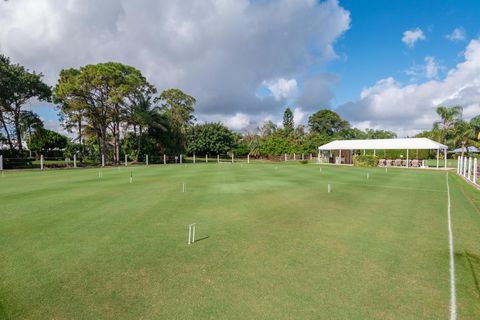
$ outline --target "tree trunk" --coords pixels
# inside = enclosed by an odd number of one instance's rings
[[[19,117],[19,112],[15,111],[14,116],[14,124],[16,133],[17,143],[17,144],[19,151],[21,151],[23,150],[22,143],[21,131]]]
[[[119,151],[120,145],[120,123],[118,120],[115,125],[116,127],[116,133],[114,138],[115,140],[115,148],[116,156],[118,164],[120,163]]]
[[[4,115],[0,113],[0,121],[2,124],[2,125],[7,137],[7,141],[11,150],[15,149],[13,143],[11,139],[11,135],[10,134],[7,126],[5,120],[3,116]]]
[[[136,161],[138,162],[139,157],[141,150],[142,134],[142,126],[139,126],[139,133],[137,147]]]

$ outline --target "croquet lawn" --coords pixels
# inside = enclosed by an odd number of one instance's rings
[[[0,179],[0,319],[449,319],[451,299],[449,246],[447,208],[447,172],[409,169],[366,169],[292,163],[158,165],[103,169],[101,178],[99,169],[28,171],[7,171]],[[451,196],[455,271],[455,288],[458,319],[480,319],[480,193],[451,172],[448,176]],[[196,242],[188,246],[188,226],[196,222]],[[326,192],[329,183],[333,192]]]

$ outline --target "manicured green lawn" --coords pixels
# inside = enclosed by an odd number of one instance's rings
[[[197,164],[103,169],[103,178],[99,178],[97,169],[8,172],[0,180],[0,318],[11,319],[449,319],[450,292],[446,178],[446,172],[397,169],[364,169],[330,166],[302,165],[291,162],[274,164]],[[479,193],[450,172],[458,309],[459,319],[480,319],[480,198]],[[187,225],[197,223],[197,243],[187,246]],[[332,183],[333,193],[327,193],[327,183]],[[182,182],[188,190],[182,194]],[[132,171],[133,183],[128,182]]]

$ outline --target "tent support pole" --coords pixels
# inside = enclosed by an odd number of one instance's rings
[[[445,165],[444,163],[445,170],[447,167],[447,148],[445,148],[444,151]]]
[[[406,166],[408,169],[409,165],[409,149],[407,149],[406,152]]]
[[[437,152],[436,165],[437,170],[439,167],[439,152],[440,154],[439,149],[437,149]]]

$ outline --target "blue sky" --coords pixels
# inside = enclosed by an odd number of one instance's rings
[[[137,67],[159,90],[177,87],[197,98],[196,114],[198,121],[221,121],[234,130],[242,131],[260,125],[268,119],[281,124],[282,113],[286,106],[293,108],[296,124],[307,124],[309,114],[326,107],[335,109],[355,127],[393,130],[403,137],[429,129],[437,117],[434,110],[438,104],[464,105],[464,117],[468,119],[480,113],[480,26],[477,15],[480,11],[480,1],[447,1],[271,0],[193,0],[189,1],[151,0],[79,0],[75,1],[47,0],[16,0],[0,3],[0,51],[14,61],[44,74],[46,83],[55,85],[60,69],[107,61],[117,61]],[[62,130],[53,105],[32,103],[31,108],[43,117],[48,127]]]
[[[335,94],[334,106],[357,99],[362,88],[373,84],[378,80],[392,76],[399,81],[406,84],[412,81],[405,71],[415,65],[423,64],[425,56],[434,56],[445,69],[439,70],[439,77],[443,77],[447,71],[463,60],[461,55],[469,39],[479,37],[480,27],[478,16],[480,12],[480,1],[403,1],[371,0],[363,1],[347,0],[340,1],[340,5],[350,11],[352,20],[350,29],[336,42],[336,49],[340,58],[328,64],[325,70],[341,75],[341,80],[334,90]],[[403,31],[419,28],[424,32],[426,39],[417,42],[411,49],[401,41]],[[454,41],[448,40],[445,36],[452,33],[455,28],[464,28],[466,35],[466,40]],[[426,80],[420,77],[420,81]]]

